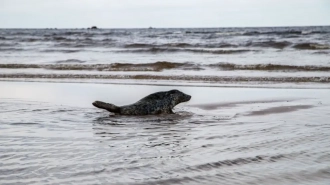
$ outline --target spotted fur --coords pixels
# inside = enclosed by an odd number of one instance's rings
[[[99,101],[95,101],[93,104],[95,107],[107,110],[114,113],[124,115],[144,115],[167,114],[172,114],[173,112],[172,110],[177,104],[191,100],[191,96],[183,93],[181,91],[175,90],[169,90],[171,91],[157,92],[149,95],[145,97],[137,102],[136,103],[124,106],[117,106],[112,104]]]

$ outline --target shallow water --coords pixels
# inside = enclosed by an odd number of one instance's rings
[[[41,83],[0,82],[0,180],[1,184],[260,184],[279,185],[304,184],[312,185],[329,183],[330,175],[330,144],[330,129],[328,125],[330,100],[328,89],[267,89],[152,86],[140,86],[91,84]],[[192,100],[175,108],[176,115],[148,116],[117,116],[91,106],[91,102],[97,99],[122,105],[134,102],[151,92],[168,90],[176,88],[192,96]]]

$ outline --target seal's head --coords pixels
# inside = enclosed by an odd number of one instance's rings
[[[167,92],[168,94],[168,96],[172,97],[170,98],[172,102],[171,103],[173,107],[180,103],[189,101],[191,98],[191,96],[184,93],[178,90],[171,90]]]

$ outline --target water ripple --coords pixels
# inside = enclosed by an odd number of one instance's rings
[[[0,134],[0,176],[1,184],[243,184],[327,184],[329,177],[330,152],[328,118],[328,105],[315,105],[315,101],[303,100],[304,109],[295,109],[289,113],[281,111],[276,114],[265,114],[261,116],[250,116],[251,112],[269,111],[278,105],[293,107],[299,104],[300,100],[290,101],[260,101],[244,103],[234,102],[235,106],[224,106],[220,108],[216,104],[210,109],[205,110],[201,107],[196,106],[183,109],[178,108],[177,114],[160,116],[123,116],[111,115],[106,112],[91,108],[82,108],[39,102],[10,99],[2,99],[1,103],[3,114],[0,120],[0,129],[5,131]],[[252,110],[243,108],[248,105]]]

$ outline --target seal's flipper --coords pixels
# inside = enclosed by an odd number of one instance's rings
[[[98,108],[104,109],[110,111],[108,112],[118,113],[120,112],[120,108],[112,104],[107,103],[99,101],[95,101],[94,103],[93,101],[93,105]]]

